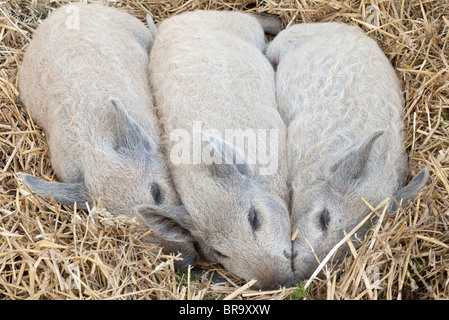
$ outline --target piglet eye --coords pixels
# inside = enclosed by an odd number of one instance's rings
[[[328,210],[325,210],[321,211],[319,219],[321,228],[322,232],[323,231],[327,230],[330,220],[330,214]]]
[[[160,188],[158,184],[154,183],[151,187],[151,193],[153,197],[154,201],[156,205],[160,205],[161,204],[163,200],[163,196]]]
[[[217,257],[222,258],[227,258],[229,257],[223,254],[217,250],[214,250],[214,253]]]
[[[261,224],[260,215],[256,209],[255,208],[251,208],[248,217],[249,222],[254,232],[260,228]]]

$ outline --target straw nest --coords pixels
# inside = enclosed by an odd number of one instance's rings
[[[34,30],[51,10],[69,1],[24,0],[0,1],[0,202],[0,299],[220,299],[224,298],[251,299],[430,299],[449,298],[449,89],[449,42],[449,2],[438,0],[359,0],[335,1],[313,0],[264,0],[248,1],[170,0],[148,1],[144,0],[108,1],[108,5],[117,6],[143,20],[149,11],[157,23],[172,15],[195,9],[215,9],[263,12],[280,16],[285,27],[294,23],[322,21],[338,21],[358,26],[377,41],[397,71],[405,91],[406,148],[409,154],[411,176],[426,165],[431,171],[430,179],[415,201],[394,213],[384,213],[382,208],[373,211],[377,221],[360,244],[347,243],[351,249],[336,273],[325,270],[325,277],[291,288],[265,292],[256,291],[218,266],[207,264],[201,266],[228,279],[226,285],[216,285],[207,280],[194,278],[188,273],[176,273],[173,268],[174,257],[162,255],[160,248],[141,240],[149,231],[112,217],[99,207],[86,212],[63,206],[49,199],[39,198],[29,194],[18,178],[18,173],[25,172],[54,180],[54,174],[49,163],[49,151],[43,131],[33,122],[19,96],[17,71]]]

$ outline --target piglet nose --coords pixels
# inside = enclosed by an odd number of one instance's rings
[[[272,274],[269,276],[266,275],[257,279],[257,281],[252,287],[252,289],[261,290],[274,290],[279,289],[283,287],[292,287],[297,281],[294,276],[293,272],[289,273],[285,273],[281,274],[281,273]]]
[[[293,277],[291,278],[287,280],[286,280],[282,286],[288,288],[295,286],[296,283],[298,283],[298,280],[295,278]]]
[[[258,280],[252,287],[252,289],[259,290],[272,290],[280,288],[280,283],[277,281],[270,281]]]
[[[260,280],[255,283],[252,287],[252,289],[261,290],[272,290],[279,289],[283,287],[289,288],[294,286],[297,282],[297,280],[293,276],[285,280],[273,279],[267,280],[269,281]]]

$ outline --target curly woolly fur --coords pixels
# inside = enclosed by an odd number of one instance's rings
[[[0,118],[0,208],[0,299],[9,299],[222,299],[226,298],[247,300],[296,299],[448,299],[449,285],[447,280],[449,235],[448,231],[449,185],[447,174],[449,167],[448,75],[447,50],[449,5],[442,0],[378,1],[351,0],[347,1],[304,0],[299,1],[261,0],[228,1],[190,0],[175,1],[169,0],[148,1],[143,0],[110,1],[102,0],[26,0],[22,1],[3,1],[0,5],[1,63]],[[306,23],[336,21],[359,27],[378,44],[399,76],[405,99],[405,145],[409,158],[409,174],[413,177],[424,165],[430,169],[429,181],[412,202],[396,211],[384,213],[379,209],[372,214],[378,218],[364,238],[346,242],[351,249],[339,265],[339,273],[324,268],[324,278],[312,278],[310,285],[267,291],[254,290],[242,279],[236,277],[220,266],[212,263],[200,263],[201,267],[226,278],[221,285],[211,283],[207,277],[188,277],[188,273],[177,273],[171,264],[178,258],[161,254],[160,247],[141,240],[149,230],[120,222],[99,206],[86,211],[63,205],[49,198],[31,196],[16,173],[26,172],[47,180],[54,180],[54,170],[50,163],[47,133],[34,123],[18,91],[18,70],[36,28],[58,7],[73,2],[103,3],[128,13],[143,21],[148,13],[159,23],[172,16],[191,10],[225,10],[271,14],[282,19],[282,27]],[[68,287],[72,278],[80,278],[79,286]]]
[[[167,205],[178,205],[179,201],[160,146],[160,133],[148,85],[148,53],[153,42],[153,35],[145,25],[134,17],[120,10],[100,5],[75,4],[62,7],[54,12],[39,26],[26,52],[19,76],[19,87],[23,101],[30,110],[32,117],[45,129],[51,153],[51,162],[57,176],[63,183],[43,181],[29,175],[21,176],[32,191],[43,196],[52,195],[55,200],[70,205],[77,201],[78,207],[86,208],[86,202],[92,204],[97,201],[114,215],[139,216],[133,208],[138,205],[163,203]],[[184,269],[197,258],[192,245],[171,243],[154,236],[153,241],[164,246],[167,252],[183,252],[190,257],[176,265]]]
[[[278,162],[276,173],[269,175],[260,174],[261,163],[223,164],[208,165],[202,164],[176,164],[168,162],[178,192],[191,220],[190,227],[186,227],[194,236],[199,250],[207,260],[221,263],[226,269],[247,280],[257,279],[256,288],[272,288],[286,283],[292,279],[291,259],[290,223],[287,209],[288,193],[286,177],[286,160],[283,152],[285,143],[286,128],[276,109],[274,89],[274,71],[262,53],[265,48],[264,31],[255,17],[237,12],[197,11],[180,14],[165,20],[158,26],[158,32],[150,57],[150,80],[165,137],[176,129],[182,129],[191,134],[195,133],[194,122],[200,122],[203,131],[215,128],[223,139],[227,129],[251,130],[264,129],[276,129],[278,144],[274,151]],[[177,142],[166,139],[163,145],[169,153]],[[239,151],[233,150],[232,159]],[[215,142],[222,141],[214,135]],[[262,137],[258,136],[256,141],[261,142]],[[249,147],[245,145],[246,150],[239,150],[246,153]]]
[[[413,199],[418,189],[426,183],[428,173],[425,169],[408,188],[400,191],[405,184],[408,170],[403,128],[404,101],[399,81],[390,63],[376,43],[356,27],[334,22],[301,24],[283,30],[270,44],[267,50],[267,58],[277,66],[276,81],[276,92],[279,111],[288,125],[288,139],[289,179],[293,193],[291,213],[293,230],[299,230],[293,246],[295,275],[301,280],[308,278],[328,252],[344,237],[343,231],[350,232],[370,211],[361,198],[376,206],[387,198],[397,195],[405,199]],[[364,236],[361,229],[358,236]]]

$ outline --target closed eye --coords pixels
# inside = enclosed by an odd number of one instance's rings
[[[330,214],[328,210],[322,210],[320,214],[319,220],[321,228],[322,232],[323,231],[327,230],[330,222]]]
[[[214,254],[218,257],[221,258],[225,259],[223,258],[227,258],[229,257],[223,254],[217,250],[213,250]]]
[[[258,211],[254,208],[251,208],[249,213],[248,215],[248,219],[253,231],[254,232],[258,230],[260,228],[261,224],[260,215]]]
[[[150,189],[153,198],[156,205],[158,205],[162,204],[163,200],[163,195],[161,190],[158,184],[154,183],[151,187],[151,191]]]

